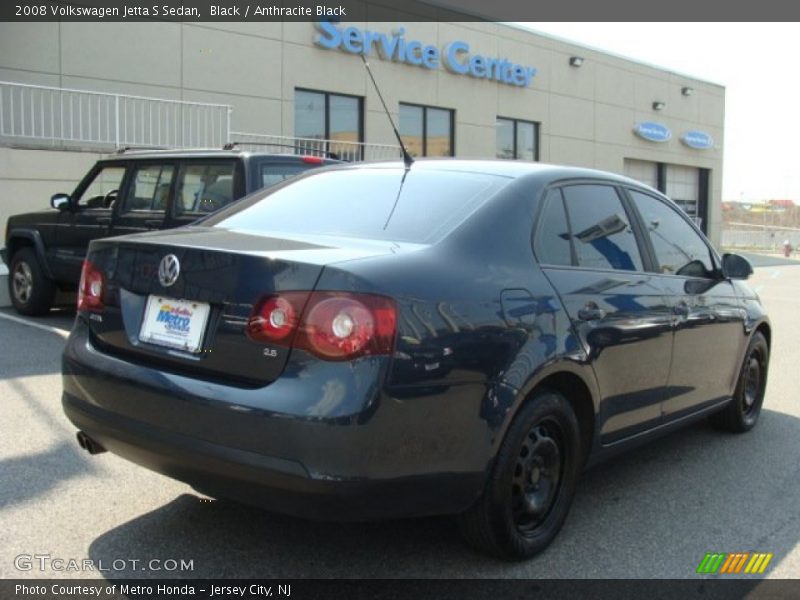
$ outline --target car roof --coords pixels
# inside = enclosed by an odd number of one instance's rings
[[[571,179],[602,179],[642,187],[647,187],[640,182],[624,176],[603,170],[518,160],[497,159],[421,158],[414,160],[411,170],[446,171],[486,174],[510,178],[533,177],[539,179],[553,181]],[[358,169],[405,168],[404,164],[401,160],[355,163],[346,163],[338,168],[345,169]]]

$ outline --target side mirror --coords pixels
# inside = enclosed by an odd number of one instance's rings
[[[70,205],[70,195],[62,193],[58,193],[51,196],[50,203],[51,207],[60,210],[66,210]]]
[[[753,268],[750,262],[742,256],[730,253],[725,253],[722,258],[722,262],[723,272],[726,277],[732,279],[748,279],[753,273]]]

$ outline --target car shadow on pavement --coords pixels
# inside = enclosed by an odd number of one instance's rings
[[[47,493],[65,481],[91,472],[92,468],[78,453],[76,444],[72,440],[61,442],[45,451],[7,458],[0,460],[0,510],[34,501],[38,498]]]
[[[15,319],[22,319],[33,324],[34,327],[7,319],[0,319],[0,380],[59,373],[61,368],[61,357],[67,332],[71,329],[75,316],[75,309],[55,309],[41,317],[21,317],[9,309],[2,309],[0,312],[10,315]],[[43,330],[34,326],[41,325],[59,330]]]
[[[702,423],[657,440],[586,472],[581,479],[575,501],[564,528],[549,549],[531,561],[507,563],[475,553],[462,543],[454,519],[448,517],[355,524],[318,523],[277,515],[225,501],[209,501],[188,493],[157,509],[106,532],[90,543],[89,557],[107,564],[121,558],[193,560],[192,572],[118,571],[106,577],[294,577],[478,577],[573,578],[596,577],[693,578],[706,552],[774,552],[771,570],[797,545],[800,529],[796,499],[800,494],[800,470],[796,450],[800,432],[800,419],[783,413],[765,410],[758,428],[746,435],[722,433]]]

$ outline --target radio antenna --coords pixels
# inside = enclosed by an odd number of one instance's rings
[[[411,165],[413,164],[414,160],[407,150],[398,130],[393,120],[379,88],[374,77],[364,53],[361,53],[360,55],[374,87],[386,113],[388,119],[401,148],[403,156],[403,159],[406,170],[410,169]]]

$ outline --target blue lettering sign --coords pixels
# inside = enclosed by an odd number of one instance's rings
[[[341,35],[336,27],[330,21],[321,21],[316,24],[320,32],[320,33],[315,36],[314,41],[316,44],[328,49],[332,49],[338,47],[341,42]]]
[[[670,140],[672,136],[671,131],[665,125],[654,122],[643,122],[637,124],[634,128],[634,133],[643,139],[654,142],[666,142]]]
[[[469,51],[469,46],[466,42],[460,41],[455,41],[445,46],[444,53],[444,63],[447,69],[456,74],[465,74],[469,72],[469,65],[459,60],[459,54],[467,54]]]
[[[534,68],[515,64],[504,58],[496,58],[470,53],[470,45],[464,41],[455,41],[447,44],[441,52],[436,46],[426,45],[419,41],[405,39],[405,29],[401,27],[394,30],[391,35],[351,27],[341,30],[331,21],[322,21],[317,23],[318,32],[314,37],[314,43],[324,49],[340,48],[347,53],[369,55],[374,53],[382,59],[395,61],[431,70],[439,68],[441,61],[446,69],[457,75],[468,75],[475,78],[491,80],[519,87],[528,87],[538,71]]]
[[[692,130],[683,134],[681,141],[688,147],[696,149],[709,149],[714,147],[714,141],[711,135],[702,131]]]

